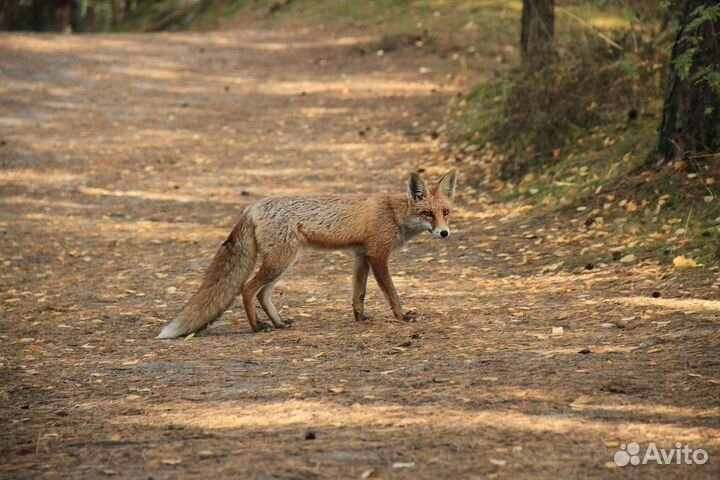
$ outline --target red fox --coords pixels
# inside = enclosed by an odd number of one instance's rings
[[[281,318],[271,299],[273,289],[282,275],[293,263],[301,249],[306,246],[334,249],[347,248],[355,251],[352,303],[355,320],[367,320],[364,314],[364,303],[368,273],[372,271],[396,318],[409,321],[414,315],[403,311],[388,268],[388,260],[392,251],[420,232],[429,231],[435,238],[444,239],[450,235],[448,220],[455,193],[457,176],[454,169],[429,188],[417,173],[412,173],[407,182],[407,194],[345,195],[282,195],[267,197],[245,208],[242,216],[216,254],[198,292],[193,295],[177,318],[164,327],[157,338],[172,338],[200,331],[218,318],[231,304],[238,294],[242,293],[244,307],[251,329],[255,332],[270,328],[267,324],[256,319],[255,297],[275,328],[285,328],[290,324]],[[258,254],[261,258],[260,266],[252,277]]]

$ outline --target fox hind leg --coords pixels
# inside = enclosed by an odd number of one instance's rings
[[[276,328],[286,328],[290,326],[291,321],[283,319],[279,314],[271,299],[273,289],[281,277],[275,278],[275,280],[263,287],[257,295],[257,298],[263,310]]]
[[[296,256],[298,250],[284,244],[282,248],[277,248],[264,254],[262,262],[257,272],[243,287],[242,292],[243,301],[247,317],[252,330],[256,332],[267,327],[263,322],[258,322],[255,307],[255,299],[258,295],[262,307],[275,326],[279,328],[287,325],[281,319],[270,298],[274,284],[285,271],[290,267]]]

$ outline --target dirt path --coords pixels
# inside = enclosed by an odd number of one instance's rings
[[[592,241],[581,221],[530,221],[516,205],[489,202],[488,197],[463,190],[450,241],[419,238],[392,259],[396,282],[405,306],[424,314],[416,323],[393,322],[374,283],[368,293],[369,324],[354,323],[349,305],[351,257],[345,253],[309,252],[277,288],[277,301],[295,322],[292,329],[251,335],[239,305],[208,331],[188,341],[158,341],[151,339],[197,287],[203,270],[244,204],[271,193],[397,191],[410,168],[439,172],[432,122],[449,97],[467,86],[459,79],[443,85],[451,65],[408,49],[382,57],[358,54],[351,46],[367,38],[320,38],[298,34],[248,31],[240,33],[59,37],[22,35],[0,36],[0,234],[0,342],[0,476],[6,478],[478,478],[649,476],[711,478],[720,476],[720,304],[710,268],[679,277],[649,263],[597,265],[591,270],[559,265]],[[625,442],[671,448],[678,442],[709,451],[708,464],[611,468],[614,454]]]

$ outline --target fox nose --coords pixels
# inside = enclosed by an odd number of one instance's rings
[[[442,230],[440,233],[440,235],[444,238],[445,238],[449,235],[449,231],[447,230]]]

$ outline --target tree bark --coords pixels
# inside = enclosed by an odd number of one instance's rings
[[[17,28],[17,20],[19,9],[19,0],[0,0],[0,28],[4,30],[11,30]]]
[[[49,2],[47,13],[47,27],[50,31],[59,32],[64,32],[66,28],[70,25],[70,15],[71,11],[70,0],[50,0]]]
[[[74,33],[81,33],[85,31],[85,27],[84,20],[82,14],[82,4],[81,0],[70,0],[70,22],[71,28]]]
[[[96,27],[96,17],[95,2],[89,2],[86,8],[85,14],[83,18],[84,31],[89,32],[95,31]]]
[[[669,70],[656,153],[650,160],[657,167],[687,152],[707,152],[716,153],[720,151],[720,93],[710,85],[707,79],[697,78],[697,74],[705,71],[720,72],[720,47],[718,37],[720,30],[720,22],[704,21],[696,31],[688,32],[688,26],[695,18],[694,13],[699,6],[718,5],[717,0],[681,0],[681,8],[680,23],[672,51],[672,59]],[[675,61],[691,48],[695,48],[689,73],[684,79]],[[696,46],[687,39],[691,36],[697,38]]]
[[[45,31],[47,22],[46,17],[46,2],[42,0],[32,0],[32,18],[33,30],[38,31]]]
[[[523,62],[533,66],[537,66],[552,56],[554,50],[553,45],[555,17],[554,8],[554,0],[523,0],[521,35],[521,51]]]

